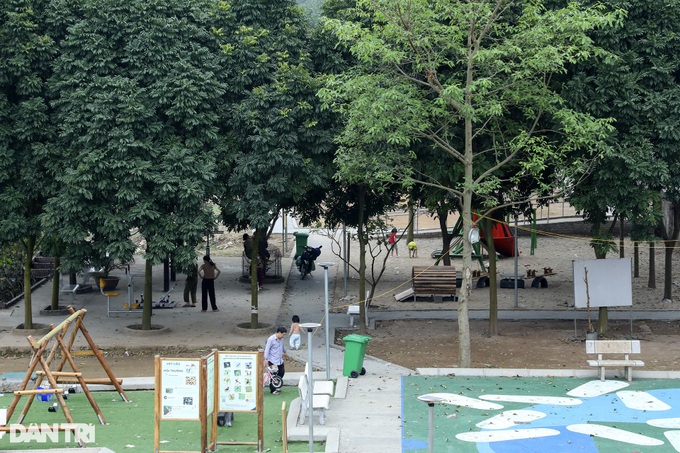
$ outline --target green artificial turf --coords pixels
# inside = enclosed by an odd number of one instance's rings
[[[107,447],[115,452],[132,451],[148,452],[153,451],[154,427],[154,393],[150,391],[126,392],[132,402],[125,403],[116,392],[98,392],[92,393],[108,424],[101,426],[84,393],[70,394],[67,404],[75,423],[94,424],[95,442],[87,443],[86,447]],[[280,395],[272,395],[265,391],[264,398],[264,451],[282,452],[282,402],[286,402],[287,408],[298,395],[296,387],[284,387]],[[167,420],[160,423],[161,450],[174,451],[200,451],[200,423],[196,421],[181,421]],[[233,427],[217,427],[217,442],[255,442],[257,438],[257,413],[236,413]],[[63,412],[48,412],[48,407],[55,402],[54,397],[51,402],[34,401],[23,424],[66,423]],[[58,436],[58,442],[39,443],[35,440],[27,443],[10,442],[9,433],[0,439],[0,450],[64,448],[79,447],[75,441],[65,442],[66,433],[60,432]],[[253,445],[218,445],[219,452],[253,452],[258,449]],[[307,442],[288,442],[288,452],[309,452],[309,446]],[[10,422],[15,423],[28,398],[22,397]],[[14,395],[6,394],[0,398],[0,408],[8,408]],[[314,451],[324,451],[324,443],[315,443]]]

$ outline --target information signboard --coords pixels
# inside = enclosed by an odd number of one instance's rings
[[[257,412],[257,395],[261,388],[262,375],[258,375],[257,359],[259,355],[255,352],[218,352],[218,362],[219,376],[217,385],[219,412],[235,412],[240,411]]]
[[[589,304],[590,308],[632,306],[632,274],[630,258],[608,259],[573,260],[574,298],[576,308],[586,308]]]
[[[165,360],[161,359],[161,419],[166,420],[170,419],[179,420],[199,420],[199,412],[200,390],[199,381],[201,365],[200,359],[177,359]]]

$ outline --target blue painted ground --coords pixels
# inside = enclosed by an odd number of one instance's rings
[[[680,381],[639,379],[623,390],[645,391],[671,407],[666,411],[648,411],[634,410],[625,406],[614,393],[591,398],[582,398],[582,405],[567,406],[500,402],[504,409],[494,410],[480,410],[441,404],[435,404],[434,452],[441,453],[455,452],[504,453],[524,453],[531,452],[550,453],[573,452],[596,453],[673,453],[677,450],[668,442],[665,433],[672,430],[654,427],[646,423],[649,419],[668,418],[680,418]],[[566,393],[590,380],[565,378],[504,378],[407,376],[402,379],[403,411],[403,430],[402,453],[428,452],[428,408],[426,403],[417,400],[417,396],[429,393],[453,393],[475,398],[488,394],[548,396],[568,397]],[[506,429],[510,431],[540,428],[550,428],[560,434],[540,438],[477,443],[460,440],[455,436],[460,433],[488,431],[475,425],[502,412],[515,409],[533,410],[545,413],[545,417]],[[642,446],[616,440],[603,439],[569,431],[566,427],[573,424],[594,424],[609,426],[653,438],[664,443],[656,446]]]

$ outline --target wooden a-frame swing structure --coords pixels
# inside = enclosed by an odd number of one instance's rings
[[[69,305],[70,316],[56,327],[51,324],[51,330],[43,337],[36,341],[29,335],[27,339],[33,351],[28,369],[19,390],[14,391],[14,398],[7,411],[6,418],[7,424],[0,427],[0,431],[10,431],[20,424],[22,430],[31,430],[40,429],[39,425],[24,426],[22,425],[36,396],[49,395],[54,395],[61,410],[68,423],[59,425],[59,429],[72,431],[76,440],[81,447],[86,445],[80,437],[76,425],[63,395],[64,388],[60,387],[60,383],[79,384],[82,390],[96,414],[101,424],[107,424],[103,415],[86,384],[109,384],[114,386],[123,400],[130,402],[121,385],[122,381],[116,378],[104,359],[102,351],[98,348],[84,325],[83,319],[88,310],[84,309],[76,311]],[[109,379],[86,379],[78,369],[71,353],[78,331],[82,333],[86,341],[107,375]],[[27,402],[19,415],[16,423],[10,424],[9,422],[22,396],[28,396]],[[59,352],[61,358],[55,370],[51,370],[50,365]],[[48,346],[52,339],[56,340],[49,353],[45,359]],[[38,376],[35,382],[31,387],[30,381],[34,372]],[[62,371],[67,362],[73,371]],[[71,326],[73,326],[67,341],[64,340]],[[46,378],[49,385],[44,387],[40,386]]]

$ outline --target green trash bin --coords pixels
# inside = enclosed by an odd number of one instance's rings
[[[294,232],[293,234],[295,238],[296,244],[296,252],[295,256],[297,257],[301,256],[305,249],[309,235],[308,233],[300,232]]]
[[[355,378],[366,373],[363,363],[365,355],[367,342],[371,340],[371,337],[355,334],[351,334],[344,337],[345,346],[343,370],[343,375],[350,377]]]

